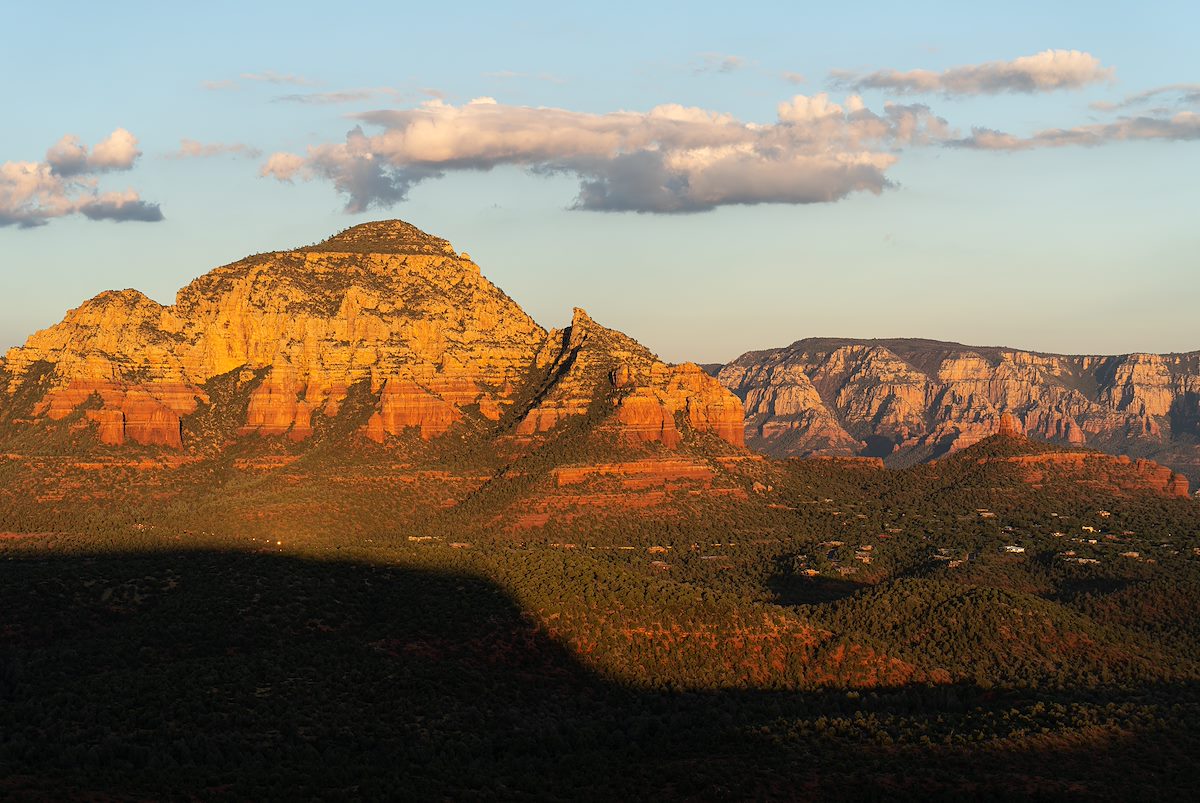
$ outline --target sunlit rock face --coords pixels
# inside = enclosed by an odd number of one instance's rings
[[[1132,494],[1146,493],[1177,498],[1188,498],[1189,484],[1186,478],[1166,467],[1149,460],[1089,453],[1074,452],[1070,453],[1053,453],[997,458],[988,461],[1009,463],[1019,467],[1022,480],[1032,485],[1041,486],[1047,481],[1055,479],[1092,485]]]
[[[875,455],[899,465],[957,451],[1000,430],[1002,416],[1011,416],[1011,425],[1032,437],[1156,459],[1181,471],[1200,471],[1200,354],[1093,356],[1048,355],[1001,348],[978,348],[934,341],[808,339],[785,348],[748,353],[720,369],[719,380],[743,400],[746,420],[746,443],[753,448],[777,455]]]
[[[582,309],[575,309],[570,328],[551,332],[536,361],[546,372],[546,385],[536,404],[522,418],[516,432],[524,436],[548,430],[566,418],[587,413],[597,399],[608,399],[615,408],[615,422],[610,421],[626,443],[659,442],[671,448],[679,444],[686,429],[702,433],[711,433],[733,445],[743,445],[742,409],[739,400],[695,364],[667,365],[631,338],[595,323]]]
[[[247,391],[236,436],[281,436],[300,443],[314,435],[314,422],[337,416],[352,388],[364,388],[373,407],[357,432],[378,444],[411,429],[426,441],[440,437],[458,422],[475,420],[477,431],[513,418],[521,435],[544,434],[565,418],[586,413],[599,394],[616,406],[608,420],[634,440],[677,444],[681,425],[740,444],[742,437],[741,403],[695,366],[668,367],[631,339],[593,324],[581,311],[568,331],[548,333],[446,241],[398,220],[359,225],[313,246],[253,256],[213,270],[181,290],[172,306],[164,306],[133,290],[101,293],[5,356],[3,377],[8,395],[34,395],[32,408],[21,412],[31,421],[60,421],[80,410],[103,444],[184,447],[183,419],[210,402],[210,382],[229,376]],[[529,384],[548,381],[549,390],[529,402]],[[608,374],[624,366],[620,383]]]

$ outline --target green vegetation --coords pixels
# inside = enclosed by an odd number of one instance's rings
[[[572,799],[617,797],[1062,798],[1188,797],[1200,744],[1200,504],[1120,491],[1049,474],[1032,486],[1005,457],[1038,449],[994,439],[932,465],[894,471],[828,461],[716,460],[718,444],[691,433],[677,451],[625,445],[585,415],[545,443],[476,448],[466,431],[428,442],[407,434],[384,445],[344,446],[364,412],[352,393],[342,417],[318,421],[312,442],[231,437],[235,420],[218,415],[233,380],[219,378],[206,390],[221,403],[198,411],[184,426],[229,445],[211,453],[108,448],[66,420],[42,432],[54,445],[0,461],[0,795],[31,797],[483,797]],[[560,486],[555,469],[638,457],[701,461],[710,479],[651,479],[598,475]]]

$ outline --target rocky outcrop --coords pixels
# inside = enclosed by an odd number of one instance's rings
[[[748,353],[718,370],[719,380],[744,401],[747,443],[753,448],[775,455],[872,455],[899,466],[954,452],[997,432],[1007,414],[1010,428],[1044,440],[1155,459],[1180,471],[1200,470],[1200,354],[1097,356],[1053,355],[921,340],[861,340],[808,339],[785,348]]]
[[[102,442],[116,444],[128,441],[180,447],[180,419],[208,401],[204,384],[231,371],[264,372],[261,382],[253,389],[239,434],[284,435],[299,441],[312,435],[314,415],[335,415],[350,386],[366,382],[378,396],[377,410],[365,432],[376,439],[415,427],[425,439],[441,433],[471,405],[480,417],[497,420],[545,339],[545,331],[446,242],[397,220],[358,226],[315,246],[251,257],[209,272],[180,291],[174,305],[165,307],[132,290],[99,295],[7,355],[8,392],[15,392],[37,364],[54,366],[49,387],[33,416],[59,419],[94,396],[99,399],[94,418]]]
[[[156,383],[143,386],[125,382],[111,382],[74,379],[51,390],[34,409],[34,413],[53,421],[63,420],[79,408],[87,407],[94,402],[99,407],[85,410],[85,419],[97,423],[100,442],[111,445],[121,445],[129,441],[141,444],[174,447],[181,447],[181,416],[192,412],[204,392],[186,386]]]
[[[998,458],[988,458],[980,462],[999,462],[1020,466],[1024,481],[1034,485],[1041,485],[1049,478],[1069,479],[1129,493],[1147,493],[1176,498],[1188,498],[1189,484],[1186,478],[1166,467],[1149,460],[1082,452],[1046,453]]]
[[[551,332],[535,363],[545,371],[545,382],[516,428],[517,434],[527,436],[550,430],[565,419],[594,412],[627,443],[659,442],[671,449],[680,443],[685,429],[712,434],[738,447],[743,444],[742,406],[738,399],[698,366],[690,363],[668,366],[631,338],[595,323],[582,309],[575,309],[570,328]],[[611,420],[606,414],[615,411]]]
[[[996,434],[1004,437],[1017,438],[1021,438],[1025,437],[1024,429],[1013,414],[1005,412],[1000,415]]]
[[[553,473],[557,487],[561,487],[583,483],[596,478],[614,478],[637,484],[663,484],[672,480],[686,480],[708,483],[714,478],[714,470],[706,464],[684,460],[643,460],[637,461],[576,467],[563,467],[555,469]]]
[[[368,407],[355,425],[363,436],[380,444],[409,431],[431,441],[461,423],[477,434],[497,434],[511,426],[523,438],[538,438],[566,419],[594,412],[596,425],[615,428],[627,443],[656,442],[675,447],[689,428],[740,445],[743,435],[741,402],[695,365],[667,366],[630,338],[596,324],[579,309],[570,328],[548,333],[446,241],[398,220],[356,226],[313,246],[253,256],[211,271],[180,290],[173,306],[162,305],[133,290],[101,293],[6,355],[0,378],[9,397],[33,400],[9,417],[37,425],[78,415],[103,444],[184,447],[185,418],[217,402],[209,385],[233,376],[245,410],[231,436],[285,437],[297,443],[311,438],[321,422],[338,416],[352,389],[366,389]]]
[[[412,381],[400,379],[386,381],[381,393],[379,410],[373,414],[367,425],[366,433],[369,438],[380,443],[384,442],[386,435],[396,435],[411,427],[418,428],[422,439],[428,440],[446,432],[454,422],[460,418],[459,408],[439,396],[425,390]]]

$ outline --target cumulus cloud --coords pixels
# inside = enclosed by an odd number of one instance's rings
[[[69,176],[87,172],[88,149],[76,135],[69,134],[63,136],[59,141],[49,148],[46,154],[46,161],[54,172],[61,176]]]
[[[99,172],[113,170],[126,170],[130,169],[141,152],[137,147],[138,143],[136,137],[125,129],[118,128],[105,139],[96,144],[88,161],[89,172]]]
[[[134,190],[100,193],[97,188],[97,174],[130,169],[141,154],[136,138],[125,129],[118,129],[90,150],[76,135],[66,135],[48,149],[45,162],[11,161],[0,164],[0,227],[12,225],[26,228],[44,225],[51,219],[77,213],[94,220],[131,221],[158,221],[164,219],[159,206],[142,200]]]
[[[968,138],[946,140],[946,146],[980,150],[1003,151],[1015,151],[1074,146],[1096,146],[1122,141],[1164,140],[1169,141],[1200,141],[1200,114],[1184,111],[1169,117],[1129,117],[1108,123],[1042,130],[1028,137],[1022,137],[991,129],[974,128]]]
[[[188,138],[181,138],[179,150],[166,154],[169,159],[207,158],[224,155],[243,156],[250,158],[256,158],[261,155],[261,151],[243,143],[204,143]]]
[[[145,202],[139,198],[136,192],[129,190],[122,193],[107,193],[81,201],[77,210],[90,219],[97,220],[157,222],[164,219],[158,204]]]
[[[290,182],[305,166],[305,159],[297,155],[282,152],[271,155],[260,171],[260,175],[273,177],[280,181]]]
[[[899,94],[938,94],[953,96],[1007,93],[1032,93],[1081,88],[1091,84],[1113,80],[1114,69],[1102,67],[1096,56],[1077,50],[1046,50],[1034,55],[1020,57],[1009,61],[995,61],[952,68],[941,72],[920,69],[903,72],[889,69],[863,74],[846,71],[835,71],[830,74],[831,81],[836,87],[858,91],[873,89]]]
[[[130,169],[141,154],[136,137],[124,128],[118,128],[93,148],[89,154],[88,148],[77,136],[70,134],[64,136],[46,152],[46,161],[57,175],[66,177],[78,175]]]
[[[946,136],[946,124],[922,105],[887,104],[881,113],[870,111],[856,95],[847,99],[843,107],[822,94],[812,97],[798,96],[778,105],[776,122],[768,124],[745,123],[725,114],[677,105],[662,105],[647,112],[582,113],[562,109],[503,105],[484,97],[456,107],[436,100],[411,109],[374,111],[356,115],[360,122],[342,142],[311,145],[305,154],[273,153],[259,173],[283,181],[320,179],[330,181],[347,199],[348,212],[402,202],[415,184],[453,171],[486,170],[505,165],[519,166],[539,174],[567,174],[579,179],[578,209],[667,213],[703,211],[730,204],[831,202],[860,191],[878,193],[890,185],[885,172],[897,160],[896,149]],[[380,129],[368,135],[362,126]]]

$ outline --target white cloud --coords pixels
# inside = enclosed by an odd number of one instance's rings
[[[291,181],[305,166],[305,160],[299,156],[287,153],[276,153],[271,155],[260,170],[260,176],[269,176],[281,181]]]
[[[77,136],[70,134],[64,136],[46,152],[46,161],[57,175],[68,176],[130,169],[141,154],[136,137],[124,128],[118,128],[94,147],[89,155],[88,148]]]
[[[57,143],[49,148],[46,154],[46,161],[57,175],[73,175],[86,172],[88,159],[88,149],[77,136],[69,134],[63,136]]]
[[[88,161],[88,167],[91,172],[114,170],[126,170],[131,169],[137,157],[142,154],[138,149],[138,141],[130,132],[122,128],[118,128],[105,139],[96,144]]]
[[[701,211],[729,204],[830,202],[857,191],[880,192],[890,184],[884,173],[896,160],[896,148],[945,136],[945,125],[924,106],[889,104],[877,115],[852,96],[843,108],[823,95],[799,96],[779,105],[777,122],[767,124],[744,123],[726,114],[676,105],[659,106],[647,112],[580,113],[561,109],[509,106],[484,97],[458,107],[434,100],[412,109],[375,111],[356,116],[365,124],[382,130],[369,136],[359,125],[342,142],[311,145],[304,156],[277,152],[263,166],[260,174],[289,182],[295,178],[328,180],[348,198],[347,208],[353,212],[403,201],[412,185],[454,170],[485,170],[504,165],[520,166],[540,174],[569,174],[580,180],[575,209],[671,213]]]
[[[888,69],[865,74],[837,70],[830,75],[833,84],[841,88],[859,90],[877,89],[898,94],[941,94],[946,96],[1009,93],[1032,93],[1081,88],[1088,85],[1113,79],[1114,69],[1102,67],[1096,56],[1077,50],[1046,50],[1034,55],[1020,57],[1009,61],[995,61],[952,68],[942,72],[917,69],[904,72]]]
[[[118,129],[89,151],[76,135],[66,135],[48,150],[44,162],[11,161],[0,164],[0,227],[13,225],[25,228],[43,225],[51,219],[78,213],[95,220],[132,221],[156,221],[164,219],[159,206],[142,200],[134,190],[100,193],[97,188],[97,173],[131,169],[140,154],[135,136],[123,129]]]

